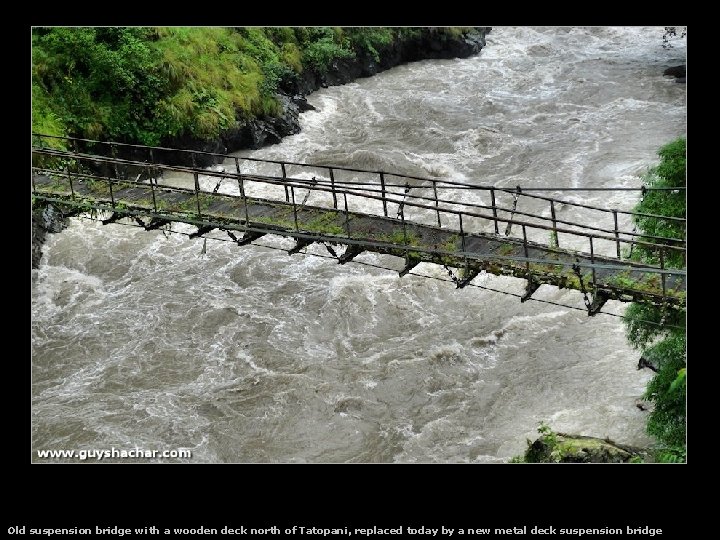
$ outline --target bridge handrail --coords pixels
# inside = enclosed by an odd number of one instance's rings
[[[684,239],[657,236],[618,229],[609,229],[522,211],[499,206],[489,206],[476,203],[456,201],[435,197],[426,197],[408,193],[402,194],[405,199],[423,200],[452,205],[506,212],[513,214],[522,215],[544,221],[574,226],[588,230],[648,239],[660,240],[667,242],[685,243]],[[180,165],[151,165],[139,161],[88,154],[70,152],[61,150],[42,148],[36,148],[36,152],[59,157],[74,157],[99,162],[138,167],[151,167],[155,169],[182,172],[191,174],[199,169]],[[352,190],[356,189],[356,183],[319,180],[310,180],[291,177],[287,177],[281,180],[281,185],[289,185],[288,180],[306,185],[297,187],[308,189],[322,185],[334,188],[339,185],[343,185]],[[236,173],[225,171],[215,171],[208,169],[201,169],[204,176],[224,178],[237,178],[239,174],[245,177],[262,178],[264,182],[276,184],[277,177]],[[388,190],[363,188],[360,192],[355,191],[347,193],[357,196],[362,196],[366,193],[376,193],[385,194]],[[430,186],[409,186],[410,189],[430,189]],[[406,206],[417,206],[406,200],[400,203]],[[398,203],[396,200],[385,198],[387,202]],[[492,218],[496,221],[503,220]],[[554,226],[552,230],[558,229]],[[407,188],[408,186],[398,186]]]
[[[168,170],[226,178],[234,178],[238,180],[247,179],[285,187],[307,189],[326,192],[337,195],[351,195],[406,206],[414,207],[461,216],[475,217],[492,221],[532,228],[588,238],[592,242],[592,238],[632,245],[640,245],[685,252],[685,248],[664,244],[658,244],[637,240],[627,240],[623,238],[613,237],[554,227],[496,216],[433,206],[382,196],[371,195],[366,192],[361,192],[333,189],[297,182],[297,179],[284,179],[243,174],[196,169],[182,166],[156,165],[152,167]],[[82,159],[142,167],[148,167],[147,163],[121,159],[75,154],[63,151],[40,148],[36,151],[49,155],[62,156],[73,156]],[[82,175],[91,178],[101,179],[112,183],[117,182],[121,183],[129,181],[94,175]],[[157,183],[156,187],[178,191],[185,191],[184,189]],[[202,193],[213,194],[208,191],[198,190]],[[465,204],[451,201],[451,204]],[[217,193],[213,195],[230,196]],[[195,194],[196,190],[188,190]],[[584,227],[578,223],[577,226]]]

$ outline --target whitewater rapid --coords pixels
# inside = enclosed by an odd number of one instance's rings
[[[612,438],[622,443],[642,445],[651,441],[644,433],[645,414],[636,407],[650,374],[636,369],[638,354],[626,344],[622,319],[535,302],[520,303],[516,298],[472,287],[456,290],[452,283],[409,276],[357,264],[340,265],[329,259],[219,241],[221,233],[210,233],[205,254],[202,239],[72,218],[68,230],[48,237],[40,267],[32,274],[32,449],[190,448],[193,462],[500,462],[522,452],[542,420],[561,431]],[[662,76],[663,68],[685,62],[685,46],[662,49],[662,28],[494,28],[481,54],[467,59],[423,61],[395,68],[374,77],[314,92],[307,100],[318,109],[302,114],[302,131],[277,145],[239,155],[382,170],[496,186],[637,186],[646,168],[656,162],[656,148],[686,131],[686,87]],[[630,209],[638,198],[635,192],[551,194],[596,205]],[[542,287],[535,297],[582,308],[581,293]],[[523,281],[480,275],[474,283],[513,292],[522,290]],[[402,260],[365,253],[356,260],[401,269]],[[291,241],[266,236],[258,243],[289,249]],[[444,271],[422,263],[417,271],[446,279]],[[625,306],[610,302],[607,310],[621,315]],[[312,246],[308,253],[325,254],[323,247]],[[174,224],[174,232],[194,230]]]

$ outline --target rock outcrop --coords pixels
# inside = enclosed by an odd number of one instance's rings
[[[670,67],[664,70],[663,74],[667,76],[672,76],[676,78],[674,82],[682,83],[686,83],[686,77],[687,79],[686,70],[686,65],[681,65],[677,66]]]
[[[550,437],[542,437],[529,444],[523,460],[527,463],[626,463],[634,461],[642,461],[646,457],[642,449],[616,443],[610,440],[578,435],[571,435],[563,433],[557,433]]]

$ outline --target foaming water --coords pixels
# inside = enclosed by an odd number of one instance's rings
[[[304,462],[497,462],[519,453],[542,419],[561,430],[612,438],[628,444],[645,444],[644,414],[634,406],[650,375],[635,369],[638,354],[627,347],[620,319],[534,302],[520,303],[518,299],[473,287],[457,290],[451,283],[398,274],[375,268],[253,246],[239,248],[211,232],[204,255],[202,239],[73,218],[67,231],[50,236],[32,282],[33,390],[33,449],[149,448],[193,450],[193,462],[281,461]],[[302,114],[302,131],[277,145],[240,155],[364,168],[499,186],[596,186],[637,185],[660,145],[686,131],[685,87],[661,76],[664,67],[684,62],[685,48],[661,49],[662,28],[497,28],[488,37],[488,46],[473,59],[416,62],[347,85],[320,90],[308,98],[317,109]],[[631,209],[636,194],[591,192],[563,195],[567,200]],[[581,294],[542,286],[535,297],[582,308]],[[521,281],[480,275],[473,283],[515,293],[523,289]],[[364,253],[358,261],[401,269],[402,260]],[[443,269],[422,264],[415,271],[445,280]],[[291,241],[266,236],[259,242],[288,250]],[[327,256],[323,246],[310,246],[307,252]],[[172,231],[190,232],[194,229],[174,223]],[[621,314],[623,305],[609,303],[608,310]],[[238,188],[228,183],[220,191],[236,194]],[[561,216],[572,218],[572,209],[560,209]]]

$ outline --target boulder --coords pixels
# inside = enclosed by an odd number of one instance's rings
[[[542,437],[529,444],[528,448],[525,454],[525,462],[530,463],[627,463],[634,459],[642,459],[643,453],[641,449],[619,444],[607,439],[561,433],[557,433],[550,437]]]

